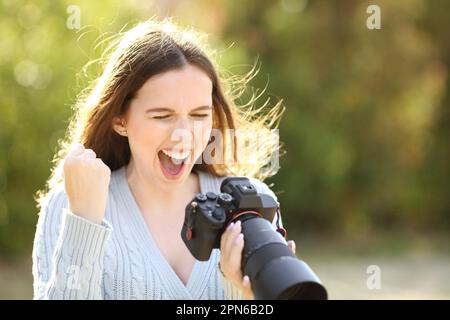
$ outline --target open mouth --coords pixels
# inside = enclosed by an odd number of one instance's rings
[[[160,163],[161,169],[166,178],[170,179],[174,179],[178,178],[181,174],[185,166],[185,164],[190,155],[190,151],[179,151],[167,150],[163,149],[158,152],[158,156]]]

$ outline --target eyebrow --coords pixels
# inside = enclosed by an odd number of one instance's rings
[[[145,113],[156,112],[174,112],[174,110],[169,108],[150,108],[145,111]],[[206,105],[204,106],[200,106],[193,109],[190,112],[205,110],[209,110],[213,108],[212,107],[211,105]]]

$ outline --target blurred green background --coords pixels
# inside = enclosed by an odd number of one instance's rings
[[[220,51],[219,64],[232,73],[247,73],[257,57],[262,67],[251,85],[259,89],[268,85],[267,96],[284,99],[286,110],[280,126],[280,136],[287,153],[280,158],[281,171],[268,181],[279,197],[289,237],[297,241],[297,255],[308,262],[325,283],[332,299],[450,299],[450,79],[450,2],[443,0],[356,1],[258,0],[232,1],[224,0],[106,1],[40,1],[0,0],[0,299],[28,299],[32,297],[31,251],[37,217],[33,195],[46,182],[57,141],[64,135],[76,96],[88,83],[89,75],[97,72],[95,64],[83,70],[86,63],[99,57],[106,45],[103,39],[152,16],[170,16],[182,26],[192,26],[208,34],[211,45]],[[369,30],[365,23],[370,15],[366,10],[371,3],[381,8],[381,30]],[[370,265],[377,265],[381,272],[381,289],[369,289],[367,285]],[[67,28],[70,4],[80,9],[80,30]]]

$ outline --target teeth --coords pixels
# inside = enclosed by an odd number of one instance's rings
[[[170,152],[163,149],[162,152],[166,155],[176,160],[183,160],[187,158],[190,154],[190,151],[186,151],[182,152],[178,151],[170,151]]]

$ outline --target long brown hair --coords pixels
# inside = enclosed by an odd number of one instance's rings
[[[258,71],[255,66],[244,76],[219,77],[216,71],[217,67],[212,58],[213,51],[209,49],[207,43],[201,42],[206,36],[192,29],[181,29],[168,18],[161,21],[149,20],[139,24],[115,39],[109,49],[111,53],[107,58],[102,74],[91,83],[89,87],[80,94],[75,105],[75,110],[64,139],[58,141],[58,149],[52,162],[53,167],[45,189],[36,192],[36,200],[39,206],[50,189],[62,182],[62,169],[63,161],[73,144],[82,143],[85,147],[94,150],[97,156],[113,171],[129,163],[131,154],[128,139],[118,134],[112,127],[113,118],[125,115],[135,94],[150,77],[174,69],[181,68],[189,63],[198,67],[206,73],[212,82],[213,120],[213,128],[220,130],[224,138],[221,148],[225,157],[231,153],[235,161],[238,153],[250,155],[254,158],[256,152],[258,161],[249,165],[240,157],[241,161],[208,164],[204,163],[195,165],[195,169],[205,171],[218,176],[231,175],[249,176],[263,179],[276,173],[278,167],[268,170],[262,170],[268,163],[270,156],[279,150],[279,143],[271,134],[271,129],[277,127],[283,109],[281,100],[272,107],[268,107],[268,99],[263,106],[255,108],[255,101],[262,95],[253,93],[246,104],[238,106],[235,102],[243,93],[246,86]],[[264,144],[252,145],[251,133],[256,132],[263,137]],[[228,139],[227,129],[246,129],[239,136]],[[237,139],[242,139],[246,141],[237,151]]]

